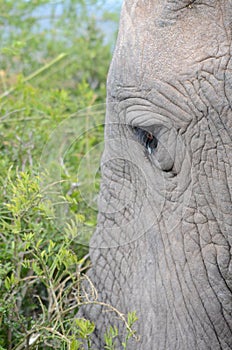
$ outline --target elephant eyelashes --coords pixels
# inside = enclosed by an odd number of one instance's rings
[[[133,130],[139,141],[147,150],[150,155],[152,154],[157,147],[158,143],[158,141],[157,139],[152,133],[140,128],[136,127]]]

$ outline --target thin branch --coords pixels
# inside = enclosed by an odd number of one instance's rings
[[[9,116],[18,112],[20,112],[26,110],[26,108],[20,108],[22,109],[17,109],[7,113],[3,116],[0,118],[0,122],[7,118]]]
[[[23,79],[22,82],[25,83],[31,80],[39,75],[50,68],[52,66],[67,56],[67,53],[62,53],[59,55],[54,59],[48,63],[31,74]],[[2,99],[6,97],[16,90],[17,87],[15,85],[13,88],[12,86],[9,90],[5,91],[1,96],[0,94],[0,99]]]

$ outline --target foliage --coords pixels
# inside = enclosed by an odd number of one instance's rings
[[[105,43],[104,35],[98,27],[95,17],[88,15],[90,5],[99,6],[97,1],[84,2],[79,0],[70,0],[62,3],[43,0],[31,1],[20,0],[16,1],[0,2],[1,15],[0,23],[6,30],[0,32],[1,41],[0,54],[1,61],[0,82],[0,109],[1,113],[0,122],[1,151],[0,166],[2,179],[5,179],[8,170],[11,165],[14,173],[16,168],[23,172],[29,170],[35,174],[40,173],[41,154],[53,131],[64,121],[73,115],[78,116],[79,111],[105,100],[105,81],[111,54],[111,43]],[[103,137],[103,128],[77,141],[71,151],[65,154],[65,161],[60,162],[60,169],[61,177],[64,182],[62,186],[64,196],[70,195],[78,208],[78,213],[84,216],[88,224],[94,226],[96,222],[96,212],[87,206],[82,199],[77,187],[72,185],[78,182],[76,171],[82,158],[93,144],[101,141]]]
[[[105,344],[106,344],[105,347],[106,350],[115,350],[116,348],[114,339],[117,338],[118,334],[118,330],[116,326],[112,327],[111,325],[109,329],[105,334],[105,338],[104,336]]]
[[[78,238],[78,232],[69,226],[63,231],[62,237],[57,235],[52,206],[40,191],[39,178],[24,172],[17,173],[16,179],[12,182],[12,175],[10,170],[5,183],[5,201],[1,208],[1,235],[0,254],[1,258],[0,271],[0,322],[1,326],[0,337],[0,346],[4,349],[13,349],[17,350],[26,348],[47,349],[57,348],[66,349],[82,349],[82,339],[88,343],[89,349],[91,348],[91,341],[89,337],[94,330],[94,325],[90,320],[74,319],[79,307],[84,303],[98,303],[97,297],[97,293],[89,280],[82,272],[86,267],[86,257],[78,257],[78,251],[73,251],[74,243]],[[129,313],[126,325],[128,332],[125,344],[133,333],[131,327],[136,318]],[[80,282],[84,279],[89,283],[91,290],[88,296],[82,293]],[[109,305],[98,302],[115,312],[124,320],[123,315]],[[109,333],[106,338],[108,343],[113,335]],[[75,228],[81,219],[77,214]]]
[[[130,338],[134,336],[136,332],[132,330],[132,327],[134,324],[138,319],[136,315],[136,312],[130,312],[132,313],[128,313],[127,324],[127,332],[125,340],[122,344],[123,349],[126,350],[127,348],[128,343]]]
[[[106,13],[101,10],[102,2],[95,0],[67,0],[64,2],[44,0],[28,1],[22,0],[16,1],[10,0],[0,2],[0,8],[1,12],[0,21],[0,26],[5,29],[0,31],[2,74],[2,89],[7,88],[9,84],[14,83],[17,79],[17,75],[20,74],[26,77],[41,67],[45,67],[53,60],[58,57],[62,58],[56,64],[51,66],[36,77],[36,82],[33,78],[33,83],[44,88],[48,87],[47,83],[49,78],[49,88],[53,87],[57,89],[64,88],[72,91],[77,85],[77,83],[83,80],[87,81],[91,88],[98,89],[98,95],[103,99],[105,90],[105,79],[111,53],[111,45],[105,42],[103,33],[98,28]],[[112,26],[112,15],[111,20]]]
[[[136,332],[132,330],[132,327],[134,324],[138,319],[136,315],[136,312],[130,312],[132,313],[128,313],[127,321],[125,322],[126,326],[126,332],[125,341],[124,341],[120,344],[122,347],[122,349],[126,350],[129,340],[131,337],[135,337]],[[116,350],[116,344],[115,340],[116,340],[119,334],[118,335],[118,330],[116,326],[111,326],[105,335],[105,342],[106,344],[105,349],[108,350]]]
[[[106,21],[113,27],[118,16],[116,11],[102,11],[103,1],[91,0],[68,0],[64,2],[46,0],[26,1],[0,0],[0,57],[1,61],[0,76],[0,182],[1,186],[0,197],[0,350],[41,349],[66,349],[75,350],[82,349],[85,341],[91,349],[90,336],[96,326],[89,320],[74,318],[80,305],[87,302],[98,303],[97,294],[84,272],[88,266],[88,249],[89,229],[96,225],[96,210],[80,189],[80,182],[89,177],[89,166],[93,163],[89,155],[91,150],[103,141],[103,127],[93,106],[97,103],[103,103],[105,99],[105,82],[112,49],[112,40],[105,36],[100,27]],[[63,220],[63,226],[58,225],[56,207],[51,193],[57,192],[57,184],[61,189],[55,200],[65,204],[72,215],[70,220]],[[127,328],[125,343],[121,345],[126,349],[129,338],[134,334],[131,327],[136,317],[126,320],[122,314],[109,305],[101,305],[117,313]],[[54,154],[60,150],[52,146],[51,140],[55,140],[62,144],[73,139],[75,140],[65,149],[56,163],[52,163]],[[117,331],[114,326],[106,335],[106,349],[112,348]],[[92,291],[90,296],[83,295],[80,283],[83,279],[90,284]],[[82,178],[76,177],[77,169],[85,157],[88,166],[82,168]],[[81,132],[76,140],[74,129],[83,128],[86,132]],[[51,181],[43,185],[48,173]],[[86,192],[90,191],[87,180],[85,187]],[[58,132],[62,125],[61,132],[65,131],[61,138]],[[91,118],[95,112],[96,122]],[[54,168],[52,177],[50,168]],[[95,180],[96,192],[98,187]]]
[[[84,260],[79,258],[72,248],[72,244],[75,237],[69,230],[65,230],[62,237],[57,237],[54,223],[54,219],[51,204],[45,200],[39,188],[39,179],[26,173],[19,172],[15,181],[13,182],[9,171],[5,188],[8,200],[1,208],[1,230],[2,242],[0,246],[0,254],[2,261],[0,268],[0,282],[1,286],[0,299],[1,308],[0,312],[1,328],[0,334],[1,346],[15,349],[28,348],[35,344],[43,344],[43,349],[48,349],[69,344],[72,340],[70,333],[72,329],[74,315],[77,311],[78,303],[74,301],[73,292],[78,293],[81,276],[81,270]]]

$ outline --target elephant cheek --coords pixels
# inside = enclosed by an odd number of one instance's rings
[[[116,158],[112,158],[103,156],[102,169],[102,178],[101,189],[98,202],[99,211],[98,218],[98,225],[103,239],[100,244],[105,247],[120,246],[132,242],[141,238],[151,227],[155,225],[162,210],[163,198],[158,205],[154,206],[154,193],[152,194],[146,177],[140,167],[129,159]]]

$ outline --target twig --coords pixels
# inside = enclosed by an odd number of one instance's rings
[[[18,112],[24,111],[26,108],[20,108],[22,109],[17,109],[7,113],[3,116],[0,118],[0,122],[7,118],[9,116]]]
[[[47,64],[37,70],[28,76],[23,79],[22,82],[25,83],[31,80],[42,73],[48,69],[53,65],[61,60],[67,56],[67,53],[62,53],[59,55],[54,59]],[[15,91],[17,87],[15,86],[13,87],[12,87],[8,90],[4,92],[4,93],[0,95],[0,99],[7,97],[10,94]]]

